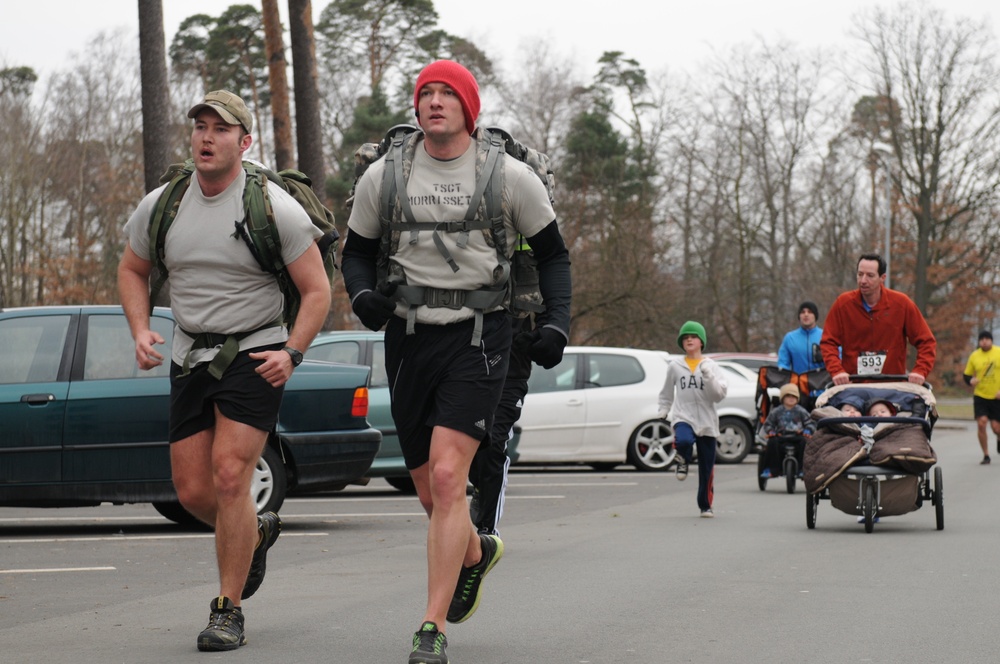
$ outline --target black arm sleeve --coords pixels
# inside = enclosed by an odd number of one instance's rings
[[[381,238],[370,239],[356,233],[349,231],[345,240],[342,256],[341,268],[347,292],[352,302],[357,294],[366,290],[374,291],[377,283],[376,260]]]
[[[568,337],[570,328],[570,313],[572,289],[569,255],[555,219],[537,234],[527,239],[539,266],[539,283],[546,310],[538,316],[536,323],[538,327],[547,326],[556,327]]]
[[[966,385],[971,385],[971,382],[972,376],[964,374],[963,373],[963,378]]]

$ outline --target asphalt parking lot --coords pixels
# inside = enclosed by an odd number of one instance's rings
[[[803,488],[788,496],[780,482],[758,491],[753,456],[740,466],[717,466],[715,520],[699,519],[695,503],[696,475],[681,483],[667,473],[515,468],[501,530],[508,552],[485,582],[482,608],[468,623],[449,627],[449,655],[454,664],[630,662],[993,662],[998,648],[995,499],[1000,467],[980,466],[973,423],[941,421],[932,440],[944,472],[945,530],[935,530],[933,506],[881,521],[871,534],[827,502],[820,503],[816,530],[806,529]],[[404,662],[424,608],[426,520],[416,500],[377,481],[333,495],[289,500],[283,509],[284,531],[268,558],[268,575],[259,593],[246,602],[248,646],[230,653],[198,653],[194,639],[208,618],[208,603],[217,591],[211,535],[178,528],[144,505],[52,510],[3,508],[0,516],[0,661],[13,663],[206,662]]]

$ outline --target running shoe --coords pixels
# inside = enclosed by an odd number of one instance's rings
[[[678,453],[677,457],[675,473],[678,480],[683,481],[687,478],[688,472],[688,463]]]
[[[234,606],[233,602],[228,597],[220,596],[210,602],[211,611],[208,626],[199,634],[197,642],[198,651],[222,651],[233,650],[246,644],[244,629],[244,616],[240,608]]]
[[[988,465],[991,463],[991,459],[987,454],[980,463],[980,465]]]
[[[764,479],[768,479],[771,478],[771,472],[769,468],[765,468],[760,474],[760,478]]]
[[[864,516],[859,516],[857,520],[858,525],[859,524],[865,524],[866,520]],[[877,523],[876,524],[880,522],[880,517],[876,516],[875,515],[873,522],[873,523]]]
[[[425,622],[420,629],[414,633],[412,650],[409,659],[409,664],[448,664],[448,658],[446,653],[447,641],[445,634],[439,632],[437,626],[434,622]]]
[[[241,595],[241,599],[246,599],[252,596],[259,588],[264,578],[266,571],[266,558],[268,549],[272,547],[280,534],[281,526],[280,516],[273,512],[266,512],[258,517],[258,532],[260,536],[256,545],[245,585]]]
[[[455,623],[460,623],[469,619],[478,608],[481,597],[481,586],[483,579],[501,558],[504,552],[504,545],[500,538],[494,535],[479,534],[482,551],[481,560],[471,567],[462,567],[454,594],[447,615],[448,622]]]
[[[700,517],[703,518],[714,518],[714,513],[713,511],[711,508],[704,510],[701,511]]]

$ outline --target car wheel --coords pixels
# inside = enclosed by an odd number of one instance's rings
[[[389,485],[404,493],[411,494],[416,494],[416,490],[415,485],[411,477],[408,475],[406,476],[402,476],[388,477],[384,478]]]
[[[256,465],[251,483],[251,494],[258,514],[268,511],[278,512],[285,498],[287,489],[287,477],[283,463],[278,452],[268,445]],[[182,526],[210,529],[208,525],[202,522],[191,514],[177,501],[151,503],[155,510],[164,517]]]
[[[673,431],[667,422],[657,419],[642,423],[632,434],[628,444],[626,457],[629,463],[633,465],[640,471],[664,471],[673,463],[676,452],[673,446]]]
[[[266,445],[256,465],[251,482],[251,496],[254,502],[258,514],[269,511],[277,512],[283,504],[287,491],[287,474],[280,453],[270,445]]]
[[[207,525],[199,520],[191,514],[176,500],[171,502],[155,502],[151,504],[157,512],[169,520],[186,527],[192,527],[207,530],[212,529]]]
[[[749,425],[744,420],[734,417],[722,417],[720,421],[720,434],[718,438],[717,455],[717,463],[734,464],[741,463],[749,453],[753,435]]]

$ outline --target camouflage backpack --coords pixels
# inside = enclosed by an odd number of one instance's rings
[[[455,308],[465,306],[475,309],[477,318],[472,344],[477,344],[480,337],[482,311],[502,305],[514,316],[522,318],[545,310],[539,287],[537,262],[527,241],[519,235],[516,241],[512,260],[508,260],[505,250],[508,246],[502,206],[503,184],[502,151],[527,164],[543,183],[553,204],[554,176],[547,156],[518,142],[507,132],[499,128],[479,128],[473,138],[477,142],[476,187],[463,220],[444,222],[422,222],[415,219],[406,198],[397,196],[398,190],[405,190],[420,132],[418,128],[405,124],[392,127],[380,143],[365,143],[355,151],[355,185],[370,165],[382,157],[386,160],[380,195],[379,217],[382,229],[377,265],[378,287],[396,283],[394,297],[413,305],[441,306]],[[401,268],[390,259],[397,251],[402,233],[409,233],[411,243],[421,230],[435,233],[435,243],[444,260],[457,272],[458,268],[439,236],[439,232],[459,233],[458,246],[465,246],[470,232],[483,231],[487,242],[497,250],[498,262],[493,281],[489,287],[473,291],[441,289],[407,286]],[[408,332],[415,328],[415,306],[409,308]],[[353,187],[346,205],[351,206],[354,195]]]

